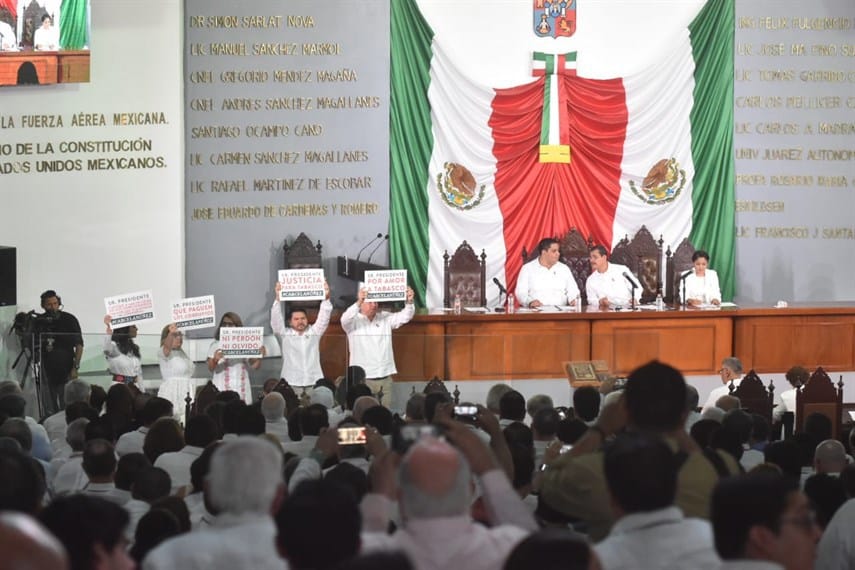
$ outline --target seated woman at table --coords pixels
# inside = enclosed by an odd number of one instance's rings
[[[237,392],[245,402],[249,404],[253,403],[249,368],[254,370],[260,368],[262,362],[261,358],[254,358],[226,357],[220,349],[220,330],[225,327],[243,327],[241,318],[235,312],[225,312],[222,317],[215,334],[215,339],[210,346],[207,357],[208,368],[213,374],[212,382],[218,389]],[[265,353],[264,346],[261,354]]]
[[[104,339],[103,350],[108,366],[108,371],[113,377],[113,381],[128,384],[136,384],[141,391],[142,371],[139,346],[133,340],[137,335],[137,327],[132,325],[115,329],[112,328],[110,315],[105,315],[104,320],[106,327],[106,333]]]
[[[186,405],[185,399],[189,392],[191,399],[195,397],[195,382],[193,378],[195,364],[182,349],[183,339],[183,333],[179,331],[174,323],[170,323],[162,329],[160,348],[158,352],[158,363],[163,381],[158,390],[158,396],[172,402],[176,419],[183,423]]]
[[[709,260],[709,254],[703,250],[697,250],[692,257],[694,267],[691,273],[685,278],[683,288],[684,296],[688,305],[693,306],[698,306],[706,304],[721,305],[721,295],[717,273],[713,270],[708,268]]]

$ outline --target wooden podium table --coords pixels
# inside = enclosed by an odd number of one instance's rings
[[[739,356],[747,370],[753,368],[759,373],[782,372],[797,364],[812,368],[822,365],[828,372],[855,370],[855,304],[826,305],[796,306],[784,309],[745,307],[714,310],[681,309],[662,311],[584,311],[580,313],[454,314],[420,311],[412,321],[394,333],[393,341],[399,381],[424,381],[435,375],[450,381],[506,379],[566,378],[560,363],[575,360],[605,360],[613,373],[624,374],[654,358],[675,366],[686,375],[714,375],[724,357]],[[335,317],[321,344],[322,363],[326,376],[342,375],[346,365],[346,338]]]

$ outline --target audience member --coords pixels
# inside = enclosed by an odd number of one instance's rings
[[[713,547],[711,528],[708,522],[697,518],[685,518],[675,503],[680,459],[687,459],[686,454],[676,456],[666,443],[653,433],[632,432],[620,435],[605,447],[603,460],[605,476],[616,520],[608,537],[596,546],[595,550],[603,568],[610,570],[643,568],[647,570],[674,568],[684,568],[717,570],[720,563]]]
[[[52,450],[46,429],[32,418],[25,415],[26,401],[20,392],[20,388],[16,382],[4,382],[4,384],[13,386],[19,392],[5,395],[0,398],[0,417],[4,417],[21,420],[30,432],[30,452],[33,457],[48,464],[52,457]]]
[[[817,446],[814,455],[814,469],[817,474],[833,474],[837,477],[847,465],[847,457],[845,448],[842,443],[834,439],[826,439]]]
[[[588,427],[583,421],[576,418],[565,418],[560,421],[557,428],[556,434],[559,440],[566,445],[573,445],[584,435],[588,428]]]
[[[741,448],[741,456],[738,458],[744,470],[749,470],[759,464],[764,462],[764,453],[751,449],[749,443],[751,436],[754,422],[750,414],[740,409],[727,411],[722,421],[721,428],[715,436],[720,436],[724,434],[730,434],[737,446]]]
[[[82,468],[82,459],[85,442],[85,431],[90,421],[86,418],[77,418],[70,423],[66,430],[66,442],[70,451],[67,457],[59,457],[51,462],[51,467],[49,472],[48,481],[55,495],[82,489],[88,479],[86,478]]]
[[[288,563],[288,567],[294,570],[328,570],[353,557],[358,553],[360,546],[361,517],[357,500],[350,490],[327,479],[313,481],[305,481],[285,500],[275,517],[277,529],[277,545],[280,554]]]
[[[743,374],[743,366],[741,360],[735,357],[727,357],[721,362],[721,367],[718,371],[722,385],[715,388],[709,393],[707,400],[702,409],[702,413],[708,409],[716,406],[717,400],[722,396],[729,395],[731,391],[731,387],[735,390],[740,385]]]
[[[164,509],[152,509],[141,517],[136,527],[134,535],[134,543],[129,553],[131,557],[137,564],[141,564],[149,552],[166,540],[181,534],[179,522],[172,513]]]
[[[687,383],[687,398],[686,405],[687,411],[686,430],[690,431],[693,425],[701,419],[701,415],[698,410],[699,404],[699,395],[698,390],[693,386]]]
[[[152,424],[144,439],[143,452],[154,465],[160,455],[170,452],[176,452],[180,450],[185,446],[185,442],[182,428],[178,422],[170,417],[161,417]]]
[[[526,407],[525,400],[521,393],[515,390],[511,390],[502,395],[499,402],[499,412],[500,424],[503,428],[514,422],[524,422],[526,414]]]
[[[166,496],[151,502],[151,509],[161,509],[169,511],[175,516],[179,523],[179,528],[181,533],[191,532],[192,527],[189,510],[185,501],[179,497],[175,496]]]
[[[83,452],[82,467],[89,481],[81,491],[87,495],[99,497],[121,506],[125,504],[131,497],[127,492],[116,488],[114,481],[117,464],[116,456],[113,445],[108,441],[100,439],[86,441]]]
[[[562,529],[544,529],[530,535],[517,545],[511,552],[504,566],[504,570],[528,570],[532,569],[543,570],[600,570],[601,566],[596,555],[585,540],[579,536]]]
[[[422,393],[415,393],[408,399],[405,409],[405,421],[408,423],[425,423],[425,404],[426,396]]]
[[[797,482],[783,476],[747,475],[723,480],[716,488],[712,496],[711,515],[717,553],[725,561],[722,570],[755,567],[781,568],[788,570],[804,570],[813,568],[817,542],[820,534],[806,497],[799,491]],[[760,561],[777,564],[777,566],[759,566]]]
[[[328,416],[325,408],[321,405],[317,404],[302,408],[298,412],[300,429],[302,436],[301,440],[283,444],[283,450],[287,453],[292,453],[300,457],[307,457],[314,447],[318,437],[323,429],[328,428]]]
[[[152,397],[147,401],[138,415],[138,418],[142,425],[135,430],[122,434],[119,438],[116,444],[116,452],[120,456],[130,453],[142,453],[146,435],[154,422],[162,417],[171,418],[174,414],[173,404],[169,400],[158,397]]]
[[[550,396],[542,394],[536,394],[528,399],[526,403],[526,409],[527,413],[532,420],[537,412],[542,409],[551,409],[555,407],[552,399]]]
[[[101,498],[78,494],[54,499],[45,509],[40,516],[41,521],[45,526],[64,546],[68,554],[71,570],[100,570],[106,568],[113,570],[133,570],[135,564],[127,553],[127,541],[125,535],[125,529],[129,520],[128,515],[120,506]]]
[[[264,435],[266,427],[266,422],[258,404],[252,404],[244,407],[239,411],[237,421],[237,430],[236,432],[238,436],[248,435],[253,436]]]
[[[588,386],[584,386],[573,390],[573,407],[576,417],[588,425],[592,425],[596,419],[600,411],[601,403],[601,396],[595,387]]]
[[[56,413],[45,418],[42,423],[46,431],[48,437],[54,450],[64,441],[67,425],[66,414],[65,410],[61,410]],[[64,388],[64,395],[66,410],[72,403],[83,402],[88,403],[90,397],[91,389],[89,383],[76,379],[68,382]]]
[[[35,461],[30,457],[21,451],[5,449],[0,451],[0,506],[0,511],[14,511],[34,515],[41,509],[43,499],[46,489],[45,479],[40,473]]]
[[[284,398],[279,392],[271,392],[262,399],[261,406],[261,412],[265,419],[265,432],[275,436],[281,443],[290,442],[287,423],[285,417],[286,403]]]
[[[842,483],[838,477],[825,473],[820,473],[807,478],[804,484],[804,492],[810,501],[812,507],[816,514],[816,520],[820,529],[824,529],[837,511],[847,500],[846,494]]]
[[[825,528],[817,548],[817,556],[815,568],[819,570],[855,570],[855,534],[853,530],[855,526],[855,500],[848,500],[838,509]]]
[[[751,449],[758,451],[762,453],[769,442],[771,431],[769,423],[765,417],[759,414],[753,413],[751,414],[752,422],[752,429],[751,436],[749,440],[749,445]]]
[[[731,395],[725,395],[718,398],[715,403],[715,408],[722,410],[725,414],[730,411],[740,409],[741,407],[741,402],[738,397]]]
[[[785,373],[785,377],[791,388],[782,392],[776,399],[776,405],[773,409],[773,420],[777,422],[781,421],[784,413],[789,412],[793,414],[795,420],[796,404],[796,394],[801,386],[807,383],[810,376],[809,371],[801,366],[793,366]]]
[[[169,539],[150,552],[143,563],[143,570],[154,570],[180,568],[184,570],[211,570],[213,560],[218,568],[252,568],[256,570],[283,569],[287,566],[278,556],[275,548],[276,528],[271,515],[278,511],[284,494],[282,475],[282,454],[270,443],[259,438],[243,437],[222,444],[213,454],[205,488],[205,500],[215,518],[210,527]]]
[[[619,401],[606,404],[596,422],[568,452],[558,457],[544,458],[548,467],[543,474],[540,490],[540,500],[553,510],[570,518],[586,522],[592,540],[600,540],[605,537],[614,521],[604,476],[602,452],[598,451],[605,438],[623,429],[656,433],[664,437],[671,447],[685,453],[686,457],[679,472],[676,503],[687,517],[707,518],[709,514],[709,497],[720,475],[739,472],[739,468],[735,461],[724,452],[703,453],[688,436],[684,427],[686,416],[686,391],[684,377],[675,369],[659,362],[653,361],[631,372]]]
[[[499,403],[503,395],[513,390],[513,388],[507,384],[499,383],[493,385],[488,392],[486,398],[486,408],[498,417],[500,414],[500,407]]]
[[[13,512],[0,512],[0,552],[2,552],[2,567],[6,570],[70,570],[68,557],[62,544],[53,536],[36,520],[25,514]]]
[[[797,482],[801,479],[801,462],[798,444],[790,440],[786,441],[776,441],[769,444],[764,451],[764,455],[765,461],[776,465],[781,468],[783,475],[792,479]]]
[[[558,412],[554,408],[548,407],[536,411],[533,417],[531,426],[535,456],[535,468],[539,470],[543,462],[544,455],[548,446],[555,441],[561,420]]]

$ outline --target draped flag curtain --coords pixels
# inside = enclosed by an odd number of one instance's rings
[[[60,45],[62,49],[71,50],[81,49],[89,45],[88,30],[88,0],[63,0],[60,9]]]
[[[733,296],[734,178],[732,148],[733,0],[711,0],[662,58],[633,76],[599,81],[564,73],[555,78],[562,139],[569,143],[569,161],[543,158],[544,121],[551,113],[546,85],[550,75],[542,75],[514,88],[495,89],[475,83],[460,70],[422,16],[415,0],[392,0],[390,245],[393,266],[409,268],[420,303],[437,307],[442,297],[442,255],[466,240],[477,250],[487,251],[488,277],[498,276],[512,288],[522,263],[521,250],[531,250],[542,236],[561,236],[573,226],[608,247],[643,224],[674,247],[687,236],[697,248],[709,249],[722,280],[723,297]]]

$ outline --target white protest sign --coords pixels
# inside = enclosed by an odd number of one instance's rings
[[[172,321],[179,329],[186,330],[192,330],[212,327],[216,325],[215,307],[213,295],[208,295],[181,299],[172,303]]]
[[[364,272],[364,286],[367,291],[366,300],[380,302],[406,300],[407,290],[407,270],[372,270]]]
[[[303,269],[294,269],[280,270],[278,273],[278,280],[281,285],[279,301],[290,301],[299,300],[303,301],[314,300],[322,300],[326,297],[324,286],[325,279],[323,269],[319,268],[307,268]]]
[[[219,351],[220,349],[225,357],[262,357],[261,350],[264,340],[263,327],[224,327],[220,329]]]
[[[111,328],[123,327],[142,322],[154,320],[153,301],[151,290],[112,296],[104,299],[106,312],[111,318]]]

